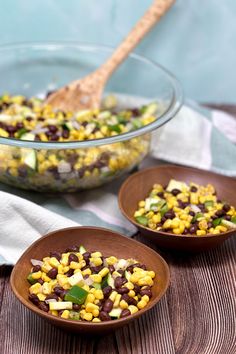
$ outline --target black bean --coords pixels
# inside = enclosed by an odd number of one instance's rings
[[[61,253],[56,251],[52,251],[51,253],[50,251],[50,257],[55,257],[59,262],[61,259]]]
[[[189,233],[188,229],[186,227],[183,232],[183,235],[185,235]]]
[[[33,118],[29,116],[25,118],[27,121],[32,121],[33,119]]]
[[[18,172],[20,177],[26,177],[28,173],[28,169],[26,165],[20,165],[18,168]]]
[[[65,251],[66,252],[78,252],[79,251],[79,247],[75,245],[71,245],[73,246],[69,246]]]
[[[99,265],[101,266],[94,266],[90,267],[90,268],[92,272],[93,273],[97,274],[98,273],[103,269],[103,265]]]
[[[50,276],[51,279],[55,279],[57,276],[58,272],[57,268],[53,268],[50,270],[49,271],[47,274],[49,278]]]
[[[134,290],[136,294],[140,293],[141,287],[139,285],[135,284],[134,285],[134,289],[132,290]]]
[[[44,121],[46,119],[42,117],[40,117],[39,116],[38,121]]]
[[[231,208],[229,204],[224,204],[223,206],[223,210],[226,212],[228,212]]]
[[[111,320],[111,318],[107,312],[103,311],[101,311],[99,315],[100,320],[103,321],[107,321]]]
[[[130,315],[131,315],[131,313],[129,309],[123,309],[121,313],[120,318],[126,317]]]
[[[47,312],[49,311],[49,305],[44,302],[40,302],[38,306],[42,311]]]
[[[88,279],[89,277],[88,273],[87,275],[86,273],[83,277],[84,279]]]
[[[213,227],[213,223],[209,221],[207,224],[209,229]]]
[[[11,133],[15,133],[17,130],[18,129],[14,126],[10,125],[6,125],[6,128],[7,132]]]
[[[139,116],[140,112],[138,108],[134,108],[131,110],[132,116],[136,117]]]
[[[182,192],[178,189],[176,188],[171,191],[172,195],[176,196],[180,193]]]
[[[110,286],[106,286],[108,287],[103,288],[103,294],[105,298],[109,297],[112,291],[112,287]]]
[[[45,300],[54,299],[58,301],[59,299],[57,295],[55,294],[48,294],[45,299]]]
[[[50,140],[53,141],[58,141],[59,139],[59,135],[55,133],[54,133],[50,136]]]
[[[177,199],[179,208],[184,209],[184,203],[181,201],[183,200]]]
[[[81,305],[77,304],[73,304],[73,310],[78,311],[81,309]]]
[[[137,306],[137,302],[134,298],[130,297],[128,301],[128,304],[131,305]]]
[[[103,306],[103,311],[108,312],[108,313],[112,310],[113,306],[113,304],[114,304],[112,300],[108,298],[104,303]]]
[[[44,282],[41,278],[36,281],[41,284],[42,286]]]
[[[63,129],[62,133],[62,137],[65,139],[69,138],[70,133],[69,130],[65,129]]]
[[[84,254],[83,252],[83,258],[85,261],[87,265],[89,262],[89,258],[90,260],[91,254],[89,252],[85,252]]]
[[[16,125],[17,130],[18,129],[20,129],[24,128],[24,124],[22,122],[18,122]]]
[[[125,271],[121,269],[120,270],[119,268],[118,273],[120,273],[123,278],[125,275]]]
[[[127,280],[119,276],[117,277],[116,277],[114,282],[115,288],[120,288]]]
[[[221,216],[225,215],[225,211],[223,210],[217,210],[215,213],[215,214],[217,217],[221,217]]]
[[[83,271],[90,268],[89,265],[85,265],[85,266],[81,268],[81,271]]]
[[[124,294],[129,292],[129,289],[126,287],[120,287],[122,288],[118,288],[117,291],[118,293],[123,295]]]
[[[197,192],[198,188],[195,186],[191,186],[190,191],[193,192]]]
[[[164,192],[158,192],[157,194],[160,198],[164,198]]]
[[[171,219],[175,218],[176,215],[175,214],[173,210],[171,210],[167,211],[164,215],[165,218],[167,219]]]
[[[192,224],[194,225],[190,226],[189,231],[191,234],[195,234],[198,228],[197,224]]]
[[[38,306],[40,302],[40,301],[37,296],[38,295],[32,294],[31,293],[28,297],[28,298],[33,304]]]
[[[60,286],[56,286],[54,289],[54,293],[59,296],[61,295],[61,293],[65,290]]]
[[[64,300],[64,298],[68,291],[63,289],[63,290],[60,295],[59,295],[62,300]]]
[[[224,219],[230,221],[231,221],[231,216],[229,215],[224,215]]]
[[[150,299],[152,296],[152,291],[149,289],[143,289],[140,291],[140,295],[142,296],[147,295]]]
[[[115,269],[113,265],[109,265],[108,268],[110,273],[112,274],[115,270]]]
[[[194,217],[195,216],[195,212],[193,211],[189,211],[189,215],[193,216]]]
[[[74,270],[73,269],[69,269],[68,272],[67,272],[64,274],[68,277],[70,277],[74,274]]]
[[[53,125],[48,125],[47,127],[49,131],[53,133],[57,132],[58,129],[57,126]]]
[[[39,265],[37,265],[32,268],[32,272],[37,272],[41,270],[41,266]]]
[[[79,260],[77,256],[73,253],[71,253],[68,258],[68,262],[71,263],[73,261],[74,262],[78,262]]]
[[[167,219],[163,216],[161,219],[161,223],[164,224]]]

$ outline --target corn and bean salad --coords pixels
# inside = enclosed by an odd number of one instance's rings
[[[124,141],[103,145],[77,149],[41,149],[19,148],[3,144],[0,153],[0,181],[23,188],[36,190],[71,191],[98,186],[135,167],[144,157],[148,153],[150,142],[150,136],[149,134]],[[35,98],[28,99],[23,96],[17,96],[3,95],[0,99],[0,137],[31,141],[58,142],[80,141],[107,138],[138,129],[156,120],[157,104],[153,103],[139,108],[129,109],[121,111],[117,110],[115,97],[108,96],[101,110],[85,110],[74,113],[54,109],[49,105],[44,105],[42,100]]]
[[[33,266],[27,278],[28,282],[32,285],[29,288],[29,300],[40,309],[54,316],[72,320],[85,321],[96,323],[117,319],[132,315],[145,307],[152,297],[152,288],[155,276],[155,272],[146,268],[145,264],[141,264],[134,259],[119,259],[114,256],[104,257],[100,251],[89,252],[82,246],[78,247],[73,245],[61,253],[57,251],[50,252],[50,255],[40,260],[31,259],[31,262]]]
[[[228,204],[228,203],[218,199],[214,186],[210,184],[204,186],[193,183],[187,184],[183,182],[172,179],[166,187],[159,184],[154,184],[152,189],[146,199],[139,202],[138,207],[134,214],[135,220],[140,224],[154,230],[165,232],[169,232],[178,235],[193,235],[202,236],[208,234],[219,234],[227,231],[230,229],[236,229],[236,211],[235,207]]]

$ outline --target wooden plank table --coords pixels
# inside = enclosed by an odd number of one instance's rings
[[[171,276],[171,284],[166,294],[161,300],[158,305],[142,317],[129,325],[114,332],[100,337],[91,337],[83,335],[67,333],[47,323],[24,307],[15,298],[10,288],[9,279],[12,267],[0,266],[0,341],[1,345],[0,354],[36,354],[92,353],[111,354],[115,353],[152,354],[236,354],[236,296],[235,257],[236,241],[235,237],[228,240],[220,247],[209,252],[190,256],[159,250],[137,234],[135,238],[142,241],[161,253],[170,266]]]

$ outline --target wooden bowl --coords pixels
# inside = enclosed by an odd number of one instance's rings
[[[143,226],[136,222],[133,216],[139,201],[145,199],[155,183],[159,183],[166,186],[171,178],[189,183],[190,182],[194,182],[203,185],[210,183],[213,184],[216,189],[219,198],[226,201],[232,205],[236,206],[236,180],[232,178],[193,168],[188,168],[171,165],[163,165],[142,170],[130,176],[123,184],[119,192],[119,205],[121,210],[125,217],[139,229],[141,233],[161,247],[181,251],[196,252],[205,251],[220,244],[235,233],[235,230],[230,230],[224,233],[214,235],[212,234],[201,236],[195,236],[177,235],[165,232],[155,231]]]
[[[93,227],[73,227],[56,231],[48,234],[35,242],[25,251],[16,264],[12,272],[10,281],[13,292],[23,305],[38,315],[56,325],[70,331],[82,332],[90,334],[101,333],[114,330],[128,323],[137,318],[153,307],[162,297],[168,288],[170,277],[168,265],[162,257],[151,249],[140,243],[108,229]],[[49,254],[50,251],[63,251],[71,245],[83,245],[87,250],[92,251],[96,250],[100,251],[106,256],[113,255],[119,258],[134,258],[143,263],[151,270],[155,270],[156,276],[152,290],[153,296],[146,307],[131,316],[106,322],[97,323],[68,320],[56,317],[40,310],[28,300],[28,293],[29,285],[26,279],[31,267],[30,259],[41,259]]]

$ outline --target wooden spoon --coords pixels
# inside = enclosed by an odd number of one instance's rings
[[[55,108],[65,111],[77,111],[82,109],[97,108],[99,107],[105,84],[113,72],[123,61],[149,31],[160,19],[167,11],[174,2],[176,0],[155,0],[154,2],[128,35],[118,47],[107,61],[95,71],[83,78],[72,82],[53,93],[46,99],[46,103],[50,104]]]

